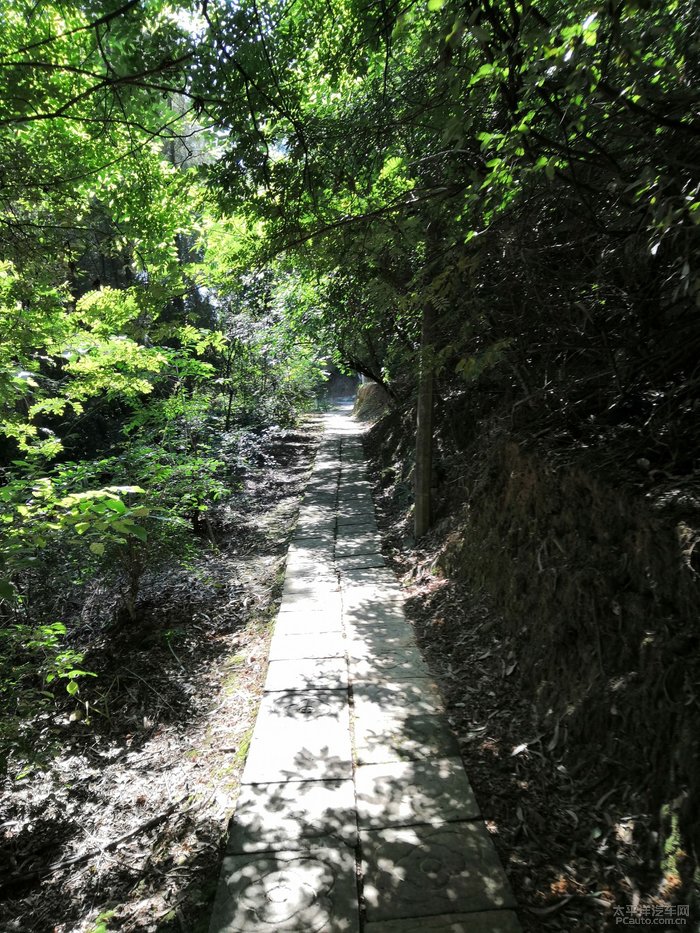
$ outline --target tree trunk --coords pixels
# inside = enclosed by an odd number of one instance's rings
[[[431,519],[432,447],[433,423],[434,357],[433,339],[434,311],[430,303],[426,303],[423,312],[421,334],[420,369],[417,409],[415,478],[414,532],[416,539],[422,537],[430,527]]]

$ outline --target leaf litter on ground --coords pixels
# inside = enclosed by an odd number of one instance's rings
[[[74,710],[63,710],[46,727],[58,751],[44,766],[7,786],[0,809],[1,855],[0,930],[16,933],[94,933],[98,931],[206,931],[224,842],[264,678],[265,661],[286,549],[318,434],[318,425],[312,417],[301,428],[268,430],[241,470],[243,485],[219,510],[217,550],[205,550],[187,567],[171,567],[148,576],[143,589],[140,624],[113,631],[100,622],[109,616],[114,594],[99,584],[87,593],[75,622],[91,669],[99,675]]]

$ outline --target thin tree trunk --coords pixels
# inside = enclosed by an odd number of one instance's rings
[[[433,422],[434,370],[434,350],[433,345],[434,311],[429,301],[425,306],[423,312],[421,334],[420,369],[417,410],[415,479],[414,534],[417,539],[423,536],[430,527],[431,519],[432,448]]]
[[[233,374],[234,364],[237,360],[240,354],[240,346],[237,342],[230,347],[226,360],[225,378],[228,383],[228,399],[225,423],[225,430],[227,431],[231,428],[232,414],[232,408],[235,395],[235,390],[233,386]]]
[[[228,393],[228,399],[226,415],[225,420],[225,431],[229,431],[231,426],[232,416],[232,409],[235,392],[234,392],[233,388],[229,388]]]

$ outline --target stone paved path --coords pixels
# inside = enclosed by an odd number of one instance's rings
[[[286,581],[272,643],[265,692],[250,747],[209,933],[407,933],[518,933],[513,897],[474,798],[436,688],[421,657],[403,612],[401,591],[382,558],[358,428],[346,410],[329,413],[288,556]]]

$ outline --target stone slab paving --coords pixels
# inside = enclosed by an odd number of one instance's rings
[[[358,568],[339,571],[341,589],[345,592],[344,601],[349,607],[359,599],[366,599],[374,593],[377,599],[384,602],[397,599],[403,602],[404,596],[401,586],[397,582],[392,572],[386,568]]]
[[[275,624],[275,635],[291,635],[310,634],[320,632],[343,632],[343,626],[342,617],[340,609],[336,612],[319,609],[315,611],[301,612],[290,610],[279,614]]]
[[[299,523],[295,529],[292,539],[292,544],[305,546],[314,545],[333,546],[335,539],[335,523],[320,522],[315,519],[309,519]]]
[[[489,834],[481,821],[466,822],[365,831],[360,834],[363,855],[364,891],[368,921],[436,916],[458,910],[463,913],[515,906],[512,894]]]
[[[307,690],[266,693],[262,699],[242,778],[242,784],[275,783],[287,781],[347,779],[353,777],[348,694],[344,691]]]
[[[363,534],[376,534],[377,530],[376,522],[372,521],[367,521],[360,524],[348,524],[337,527],[336,537],[337,543],[343,542],[349,538],[353,538]]]
[[[385,561],[381,554],[377,553],[375,554],[363,554],[359,555],[338,557],[336,561],[337,566],[340,571],[346,570],[380,568],[385,567]]]
[[[329,658],[307,658],[295,660],[279,660],[270,662],[264,689],[265,693],[290,690],[311,690],[318,689],[347,690],[349,685],[348,663],[343,656]]]
[[[310,843],[305,850],[281,850],[276,852],[228,856],[224,858],[210,930],[214,933],[337,933],[360,933],[355,858],[353,850],[334,841],[326,846]]]
[[[398,625],[405,628],[410,628],[407,623],[402,602],[398,600],[386,601],[376,598],[362,597],[367,591],[364,586],[357,589],[352,595],[361,597],[353,600],[346,595],[343,600],[344,611],[343,615],[346,626],[353,626],[359,629],[377,630],[389,625]]]
[[[283,596],[290,595],[306,596],[317,600],[335,592],[340,592],[337,580],[321,568],[316,575],[310,578],[305,575],[293,574],[284,581]]]
[[[346,626],[346,650],[351,661],[368,660],[374,660],[379,661],[381,657],[393,651],[415,647],[415,640],[412,631],[406,626],[396,624],[384,626],[380,629],[374,630],[368,627],[357,627],[350,625]]]
[[[328,525],[332,524],[333,515],[329,514],[327,509],[320,505],[316,505],[303,499],[299,507],[298,518],[298,524],[304,522],[323,522]]]
[[[356,739],[355,753],[357,764],[363,764],[397,762],[407,760],[429,760],[439,755],[459,755],[459,747],[451,731],[440,717],[419,714],[409,716],[402,720],[383,719],[380,724],[355,731]]]
[[[329,534],[323,535],[316,534],[316,536],[293,540],[289,548],[287,556],[287,562],[296,558],[307,558],[316,559],[323,558],[332,559],[334,548],[333,538]],[[331,567],[327,572],[331,575],[335,575],[335,568]]]
[[[305,555],[303,556],[297,556],[289,559],[286,566],[286,573],[293,576],[297,582],[300,577],[313,577],[316,582],[321,575],[327,573],[331,568],[333,564],[332,558],[323,556],[313,557]],[[335,580],[327,580],[330,589],[337,589],[337,584]],[[290,587],[285,587],[286,592],[295,591]]]
[[[320,554],[325,554],[332,555],[334,547],[332,529],[331,527],[327,525],[328,531],[324,534],[309,535],[303,540],[297,540],[293,541],[289,548],[287,556],[289,558],[298,555],[303,555],[316,556]]]
[[[304,504],[327,509],[335,508],[337,501],[337,497],[334,495],[316,492],[304,497]]]
[[[302,592],[300,593],[288,593],[283,596],[279,611],[280,615],[287,612],[302,613],[318,613],[324,606],[329,611],[334,613],[341,610],[342,605],[340,592],[326,592],[321,599],[312,592]]]
[[[345,516],[348,512],[353,512],[359,516],[364,515],[365,519],[368,515],[373,513],[373,500],[369,494],[364,495],[341,495],[338,500],[339,515]]]
[[[339,590],[337,573],[332,554],[332,547],[329,542],[324,542],[319,546],[314,546],[319,543],[319,539],[310,539],[302,542],[294,542],[290,547],[291,552],[287,560],[284,589],[289,592],[298,592],[309,585],[309,581],[299,578],[306,575],[302,571],[307,567],[315,567],[316,573],[312,585],[314,595],[318,595],[318,589],[321,584],[332,590]],[[306,547],[308,543],[313,543],[314,547]]]
[[[340,479],[343,490],[346,483],[354,484],[358,482],[363,482],[367,480],[367,472],[364,464],[356,463],[351,466],[342,468],[340,474]]]
[[[341,781],[317,781],[248,785],[242,788],[236,806],[236,815],[227,849],[227,854],[274,850],[281,848],[294,848],[306,839],[322,836],[335,836],[352,846],[356,846],[358,833],[353,780]]]
[[[298,524],[291,541],[295,544],[308,544],[316,542],[320,544],[333,545],[335,538],[335,522],[329,525],[325,523],[321,523],[310,521]]]
[[[369,501],[373,503],[372,496],[372,487],[369,481],[365,480],[354,480],[356,481],[347,480],[339,490],[339,495],[346,498],[351,498],[356,500],[363,496]]]
[[[365,829],[404,826],[421,823],[434,824],[439,822],[477,819],[479,810],[460,759],[435,759],[427,762],[404,762],[388,764],[362,765],[356,768],[355,779],[359,827]]]
[[[353,656],[349,658],[349,669],[350,677],[353,683],[369,680],[379,682],[389,679],[397,680],[415,678],[424,678],[430,675],[418,649],[412,645],[398,647],[394,646],[383,651],[368,651],[364,657]]]
[[[283,595],[272,640],[263,697],[250,745],[209,933],[520,933],[512,895],[463,768],[456,739],[449,728],[438,689],[430,677],[404,613],[402,588],[384,564],[360,433],[346,409],[324,415],[325,427],[289,549]]]
[[[346,657],[345,637],[343,633],[331,631],[308,634],[288,635],[275,633],[272,639],[269,656],[270,661],[317,658],[342,658]]]
[[[351,556],[373,554],[379,554],[381,547],[381,540],[378,535],[372,533],[365,530],[367,526],[358,526],[363,529],[363,533],[338,540],[335,547],[335,558],[342,558]]]
[[[381,605],[387,608],[393,604],[402,606],[404,598],[400,588],[386,588],[381,584],[375,585],[368,583],[349,589],[343,586],[343,582],[341,577],[342,603],[347,610],[360,610],[364,612],[375,610]]]
[[[396,921],[372,922],[365,924],[363,928],[366,933],[521,933],[521,928],[516,916],[512,911],[486,911],[467,914],[453,914]]]
[[[357,762],[363,764],[380,763],[409,760],[427,760],[441,756],[457,757],[459,753],[457,742],[442,712],[442,704],[439,694],[431,681],[425,677],[412,680],[379,683],[357,682],[353,686],[355,752]]]
[[[374,521],[374,511],[373,507],[355,508],[346,506],[337,512],[337,524],[339,528],[350,525],[354,525],[365,524],[370,521]]]

